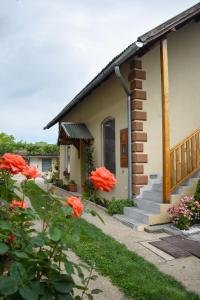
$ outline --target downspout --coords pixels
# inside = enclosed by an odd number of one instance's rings
[[[115,66],[115,72],[116,76],[119,80],[123,89],[127,96],[127,104],[128,122],[128,198],[131,199],[132,199],[132,156],[131,141],[132,137],[131,136],[131,93],[120,71],[120,70],[119,66]]]

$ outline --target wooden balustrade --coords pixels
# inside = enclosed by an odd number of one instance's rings
[[[175,146],[170,150],[170,166],[171,172],[170,170],[171,178],[171,188],[170,190],[172,191],[177,187],[185,180],[198,170],[200,167],[200,128],[196,130],[181,142]]]

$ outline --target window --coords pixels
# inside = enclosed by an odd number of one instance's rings
[[[51,171],[51,159],[47,158],[43,158],[42,161],[42,172],[46,172]]]
[[[104,161],[104,165],[110,172],[115,173],[116,169],[115,149],[115,120],[113,119],[107,119],[107,120],[103,122],[103,151]]]
[[[66,148],[66,168],[68,173],[70,173],[70,145],[67,145]]]

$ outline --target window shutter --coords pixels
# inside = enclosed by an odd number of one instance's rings
[[[120,164],[121,168],[128,168],[128,129],[126,128],[121,130],[120,131]]]

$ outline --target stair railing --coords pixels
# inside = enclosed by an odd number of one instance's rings
[[[187,138],[186,138],[172,148],[170,152],[171,184],[171,191],[172,191],[177,188],[180,184],[188,178],[200,168],[200,128],[191,133]]]

